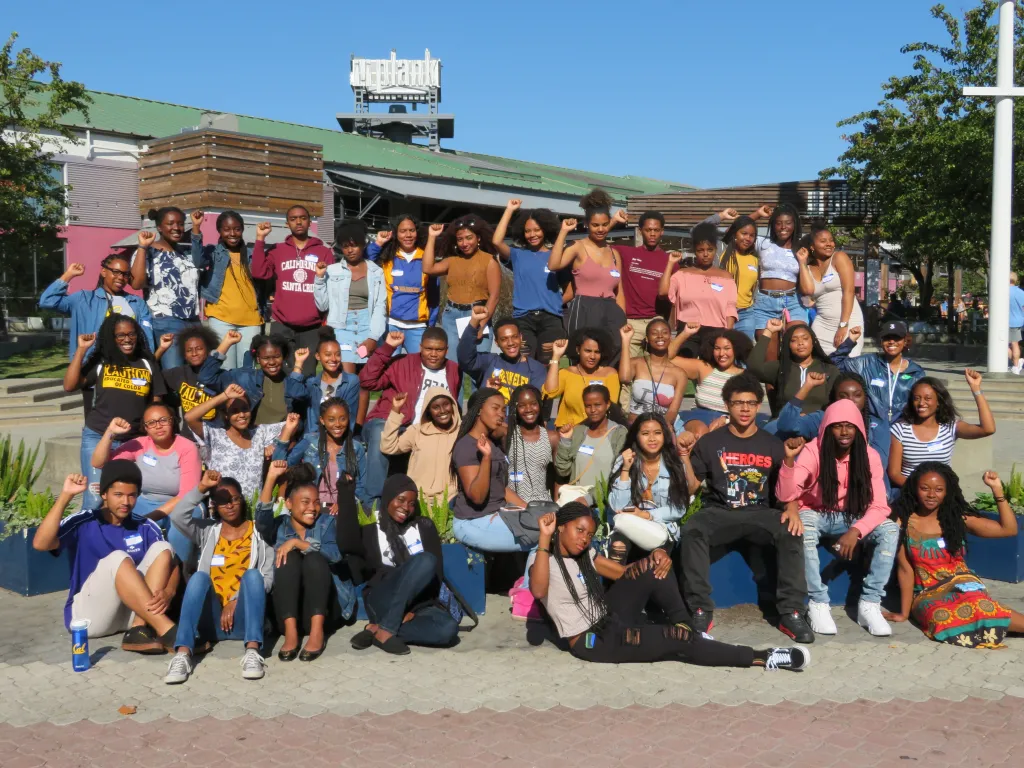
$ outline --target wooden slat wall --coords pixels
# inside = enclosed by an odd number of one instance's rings
[[[139,163],[139,207],[141,211],[172,204],[185,208],[208,207],[215,208],[236,207],[251,211],[283,214],[292,204],[303,204],[315,218],[324,214],[323,146],[232,133],[216,130],[201,130],[153,141]]]
[[[846,181],[803,181],[765,185],[699,190],[673,194],[633,196],[629,198],[627,210],[631,224],[637,224],[642,213],[648,211],[660,211],[665,217],[667,226],[690,228],[710,215],[726,208],[735,208],[742,214],[748,214],[765,204],[788,203],[794,205],[806,221],[826,220],[831,224],[854,225],[864,222],[866,207],[862,198],[852,195]]]

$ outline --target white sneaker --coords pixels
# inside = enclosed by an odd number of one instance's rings
[[[1011,372],[1017,375],[1021,375],[1024,368],[1024,359],[1023,359],[1010,369]]]
[[[800,645],[787,648],[772,648],[765,663],[765,671],[775,671],[781,669],[787,669],[793,671],[800,671],[810,666],[811,656],[809,649]]]
[[[816,634],[827,635],[837,635],[837,627],[832,617],[829,604],[812,601],[810,601],[808,607],[808,618],[811,628]]]
[[[262,679],[265,674],[265,660],[256,649],[250,648],[246,651],[240,662],[242,669],[242,678],[248,680],[255,680]]]
[[[861,600],[858,604],[857,620],[859,625],[867,629],[871,635],[879,637],[886,637],[891,635],[892,631],[890,626],[882,616],[880,604],[867,602]]]
[[[175,654],[169,664],[167,673],[163,680],[167,684],[180,684],[186,682],[193,670],[191,655],[187,652],[182,651]]]

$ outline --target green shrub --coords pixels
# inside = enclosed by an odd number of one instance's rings
[[[1017,515],[1024,516],[1024,473],[1017,471],[1015,463],[1011,470],[1009,481],[1004,483],[1004,493],[1007,500],[1013,510]],[[998,511],[993,493],[986,492],[977,494],[974,500],[974,505],[978,510],[994,513]]]

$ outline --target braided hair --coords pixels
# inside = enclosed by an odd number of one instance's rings
[[[116,261],[124,261],[129,267],[130,272],[130,262],[129,258],[119,253],[107,255],[101,262],[100,267],[101,269],[109,269],[112,263]],[[103,279],[102,274],[99,274],[97,278],[96,288],[99,288],[103,286]]]
[[[846,499],[841,509],[838,502],[839,486],[837,464],[840,453],[837,440],[833,435],[831,428],[826,428],[820,447],[819,480],[822,496],[823,512],[827,514],[841,514],[848,526],[863,516],[873,500],[873,491],[867,445],[864,435],[860,429],[855,430],[854,439],[849,451],[849,464]]]
[[[525,392],[531,392],[536,398],[539,405],[542,401],[542,396],[540,390],[532,384],[527,383],[516,388],[511,394],[507,420],[507,431],[504,448],[509,462],[510,478],[510,484],[518,495],[522,481],[520,478],[525,477],[527,467],[518,465],[525,461],[526,453],[525,442],[522,435],[518,410],[518,399]],[[541,429],[541,439],[547,439],[539,416],[538,423]],[[530,490],[534,487],[533,477],[527,479]]]
[[[967,547],[967,529],[965,521],[966,516],[977,516],[977,512],[965,499],[957,475],[950,466],[936,461],[926,461],[917,466],[904,483],[900,495],[893,505],[892,510],[893,516],[900,522],[903,543],[909,550],[909,542],[907,538],[908,524],[910,516],[917,512],[919,506],[918,487],[921,479],[926,475],[932,473],[937,474],[944,479],[946,486],[946,495],[936,512],[936,517],[941,529],[947,552],[952,556],[965,552]]]
[[[550,557],[554,559],[569,594],[574,604],[586,619],[591,628],[599,626],[604,623],[609,611],[605,598],[605,592],[601,578],[597,572],[590,551],[585,550],[575,557],[561,554],[559,539],[559,529],[564,525],[583,517],[594,518],[590,508],[581,502],[571,502],[561,507],[556,516],[556,527],[552,536]],[[565,560],[572,559],[579,569],[586,593],[581,597],[577,589],[576,579],[568,573]]]
[[[642,426],[650,422],[656,422],[662,431],[663,443],[660,453],[660,461],[669,473],[669,503],[677,509],[686,509],[689,502],[688,488],[683,465],[675,448],[671,430],[661,414],[650,412],[639,415],[630,427],[624,442],[623,450],[630,449],[634,451],[634,461],[629,471],[630,485],[630,500],[633,507],[642,508],[644,503],[643,491],[647,484],[647,479],[643,469],[642,452],[637,440]],[[621,471],[622,461],[620,453],[613,466],[612,476]]]
[[[332,407],[341,407],[349,419],[349,425],[342,438],[345,463],[345,474],[352,478],[356,477],[354,473],[358,471],[353,442],[353,430],[351,426],[351,416],[347,403],[339,397],[330,397],[321,401],[319,409],[319,416],[321,420]],[[318,431],[318,456],[322,470],[322,476],[328,493],[334,494],[337,490],[336,486],[337,482],[336,478],[331,478],[327,470],[329,466],[329,458],[327,448],[327,431],[322,425]]]
[[[153,372],[159,371],[159,365],[149,350],[141,327],[134,317],[127,315],[113,313],[105,318],[97,333],[97,338],[89,356],[82,364],[81,370],[85,372],[94,366],[103,363],[126,365],[137,363],[142,360],[148,361]],[[127,355],[122,351],[115,338],[115,327],[124,324],[130,324],[136,335],[135,344],[131,353]]]
[[[259,350],[266,346],[276,347],[281,352],[282,358],[287,359],[291,351],[291,346],[288,340],[279,334],[273,333],[269,335],[259,334],[252,338],[249,351],[254,366],[262,368],[259,364]]]

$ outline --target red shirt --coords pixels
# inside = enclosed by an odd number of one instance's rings
[[[659,283],[668,260],[668,254],[661,249],[649,250],[645,247],[615,245],[615,249],[619,252],[622,263],[622,283],[626,306],[626,317],[632,319],[651,319],[658,315],[666,316],[667,307],[664,302],[658,300]]]
[[[323,319],[315,304],[313,293],[313,284],[316,264],[321,261],[329,265],[335,262],[333,251],[316,237],[309,237],[304,248],[299,252],[290,234],[284,242],[268,247],[261,241],[257,240],[253,248],[251,267],[252,277],[260,279],[272,279],[276,281],[272,311],[272,319],[290,326],[308,327],[320,324]]]

